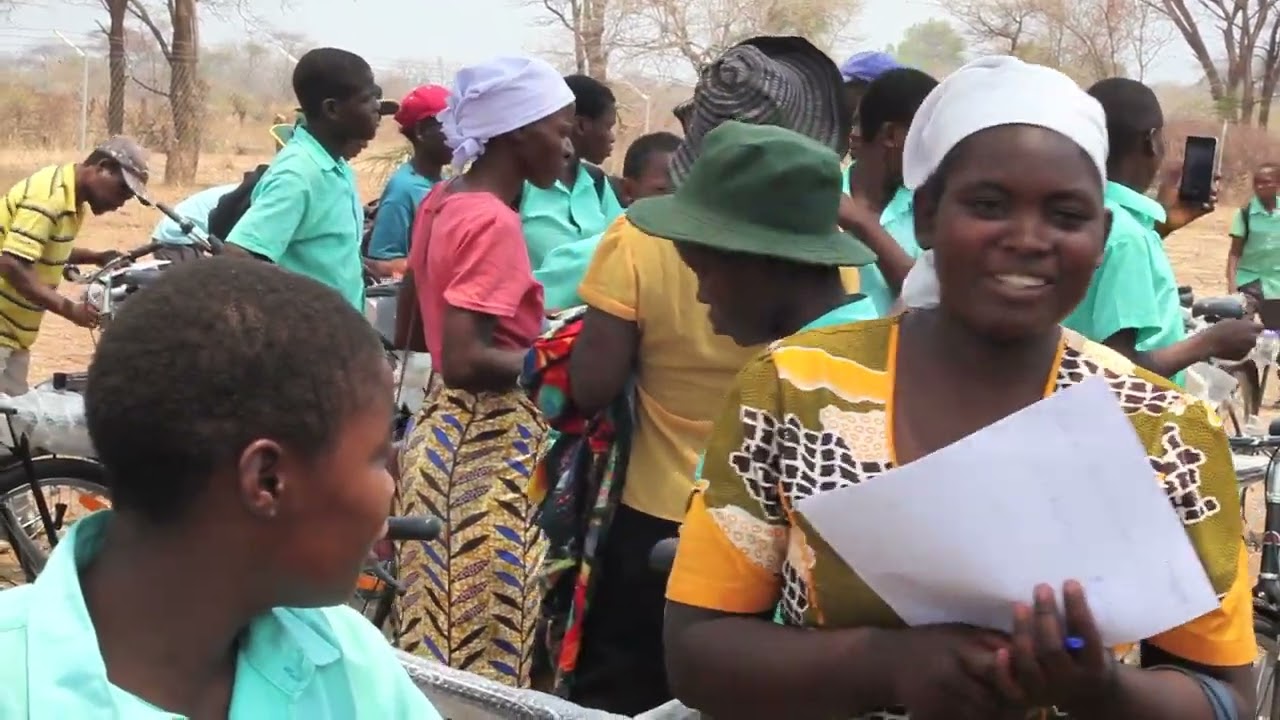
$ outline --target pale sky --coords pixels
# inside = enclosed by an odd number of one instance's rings
[[[517,0],[293,0],[282,4],[259,0],[252,4],[269,27],[285,29],[305,35],[319,45],[343,47],[366,57],[374,67],[390,67],[402,61],[443,62],[448,68],[479,61],[501,54],[535,53],[556,44],[558,36],[536,23],[537,13]],[[7,23],[0,24],[0,50],[15,50],[26,44],[56,41],[53,30],[60,30],[76,43],[87,38],[97,19],[106,20],[103,12],[55,0],[17,0],[18,8]],[[948,16],[933,0],[864,0],[864,12],[847,33],[859,39],[838,50],[841,55],[860,49],[880,49],[899,40],[904,30],[916,22]],[[1180,37],[1172,43],[1148,80],[1185,82],[1199,76]],[[202,43],[217,44],[260,33],[233,13],[221,20],[202,7]]]

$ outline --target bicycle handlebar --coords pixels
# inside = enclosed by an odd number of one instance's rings
[[[386,539],[394,542],[411,541],[430,541],[439,537],[443,531],[443,523],[438,517],[429,516],[420,516],[389,517]]]
[[[1229,436],[1228,439],[1230,448],[1234,450],[1251,449],[1280,449],[1280,436],[1272,435],[1265,436]]]
[[[152,200],[152,204],[179,226],[183,234],[196,240],[198,244],[207,245],[204,249],[213,255],[221,254],[224,244],[221,239],[206,230],[201,230],[192,220],[181,215],[169,206],[161,202]]]

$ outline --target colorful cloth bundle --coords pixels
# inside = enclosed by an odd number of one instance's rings
[[[527,358],[521,385],[541,410],[554,434],[547,453],[536,467],[529,491],[531,500],[539,506],[536,519],[550,544],[543,576],[546,587],[543,604],[547,648],[555,673],[554,693],[568,698],[577,663],[586,617],[595,588],[594,570],[621,497],[634,419],[634,394],[630,388],[598,417],[584,417],[572,403],[569,384],[569,358],[581,328],[585,307],[578,307],[552,317],[549,329],[536,341]]]

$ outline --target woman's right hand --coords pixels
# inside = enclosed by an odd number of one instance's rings
[[[996,689],[988,683],[998,650],[1011,647],[1009,638],[1001,633],[958,624],[947,624],[916,627],[896,633],[891,657],[894,664],[894,694],[898,702],[905,706],[913,720],[984,720],[1005,715],[1004,700]]]

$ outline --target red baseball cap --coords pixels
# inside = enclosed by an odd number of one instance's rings
[[[424,119],[435,117],[447,107],[450,92],[448,88],[437,85],[424,85],[416,88],[411,91],[401,100],[399,109],[394,116],[395,121],[404,129],[411,129]]]

